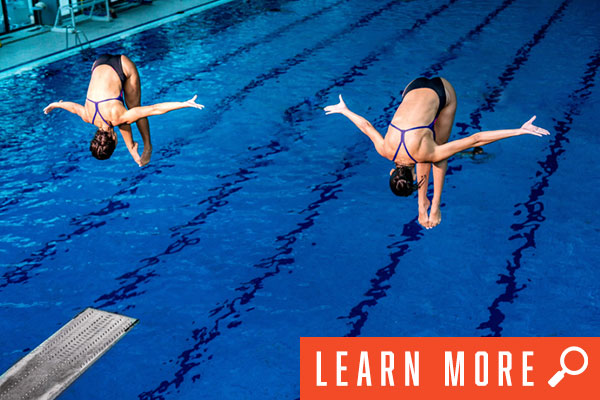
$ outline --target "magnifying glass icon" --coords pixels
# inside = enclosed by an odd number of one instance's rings
[[[581,348],[576,346],[572,346],[567,348],[562,352],[560,360],[561,370],[555,373],[553,377],[547,383],[552,387],[554,387],[564,378],[565,374],[574,375],[578,375],[584,372],[588,365],[588,357],[586,352]],[[575,370],[568,369],[565,365],[565,361],[566,355],[573,351],[577,352],[582,355],[584,359],[584,363],[579,369]]]

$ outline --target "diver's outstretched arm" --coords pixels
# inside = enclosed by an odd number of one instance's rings
[[[197,97],[196,94],[193,98],[184,102],[170,102],[160,103],[148,106],[133,107],[125,112],[118,120],[116,123],[117,125],[126,124],[130,124],[142,118],[156,115],[160,115],[175,110],[188,107],[200,109],[204,108],[204,106],[195,102]]]
[[[89,122],[87,120],[84,106],[77,103],[71,102],[64,102],[61,100],[58,102],[54,102],[49,104],[48,106],[44,108],[43,113],[47,114],[51,111],[56,108],[60,108],[68,111],[81,117],[84,122]]]
[[[374,145],[376,150],[380,155],[384,156],[383,151],[384,140],[381,134],[374,128],[370,122],[361,116],[349,110],[342,98],[341,94],[339,96],[340,102],[335,105],[331,105],[324,108],[326,115],[337,113],[344,115],[360,129],[364,133],[370,138]]]
[[[436,145],[432,143],[426,148],[420,150],[416,157],[424,161],[434,162],[438,162],[446,159],[457,153],[473,147],[485,145],[496,141],[515,136],[527,134],[538,136],[544,136],[550,134],[546,129],[532,125],[536,117],[534,116],[518,129],[514,129],[479,132],[465,138],[449,142],[442,145]]]

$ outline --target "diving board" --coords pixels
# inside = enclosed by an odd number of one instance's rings
[[[119,340],[137,323],[137,319],[91,308],[87,308],[9,369],[0,378],[0,400],[54,399],[60,394]]]

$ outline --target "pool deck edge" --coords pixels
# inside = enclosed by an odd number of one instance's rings
[[[126,23],[126,27],[119,28],[107,34],[95,37],[88,42],[90,48],[94,48],[161,25],[170,22],[186,17],[235,0],[212,0],[196,1],[198,0],[185,3],[185,7],[167,10],[169,12],[138,24],[130,24]],[[31,69],[66,58],[82,51],[83,47],[77,46],[55,51],[33,58],[28,59],[0,70],[0,80]],[[32,36],[32,39],[36,41],[36,47],[43,47],[48,35],[65,35],[52,32],[46,32]],[[7,57],[2,54],[3,48],[0,48],[0,63],[5,62]],[[130,14],[129,19],[135,22],[135,9],[132,9]],[[18,46],[22,41],[4,45],[14,47]]]

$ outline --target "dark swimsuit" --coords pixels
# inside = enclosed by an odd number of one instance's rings
[[[420,77],[411,82],[402,95],[402,99],[412,90],[422,88],[432,89],[438,95],[439,101],[439,105],[434,119],[428,126],[420,126],[407,129],[400,129],[392,123],[389,125],[401,133],[400,143],[392,161],[394,162],[400,149],[403,146],[408,156],[416,163],[418,163],[409,152],[405,142],[405,133],[409,131],[426,128],[432,130],[434,141],[436,137],[435,134],[434,125],[441,111],[446,104],[446,95],[443,83],[440,77],[437,77],[430,79],[424,77]]]
[[[120,78],[122,88],[126,80],[126,77],[123,71],[121,59],[121,55],[116,55],[102,54],[94,63],[92,69],[93,74],[94,69],[101,65],[110,65]],[[92,121],[93,125],[97,114],[107,125],[111,126],[113,125],[105,120],[100,112],[99,108],[99,104],[105,102],[115,100],[120,101],[124,104],[123,97],[122,91],[117,98],[112,98],[96,101],[86,98],[86,100],[92,102],[95,106],[95,112]]]

